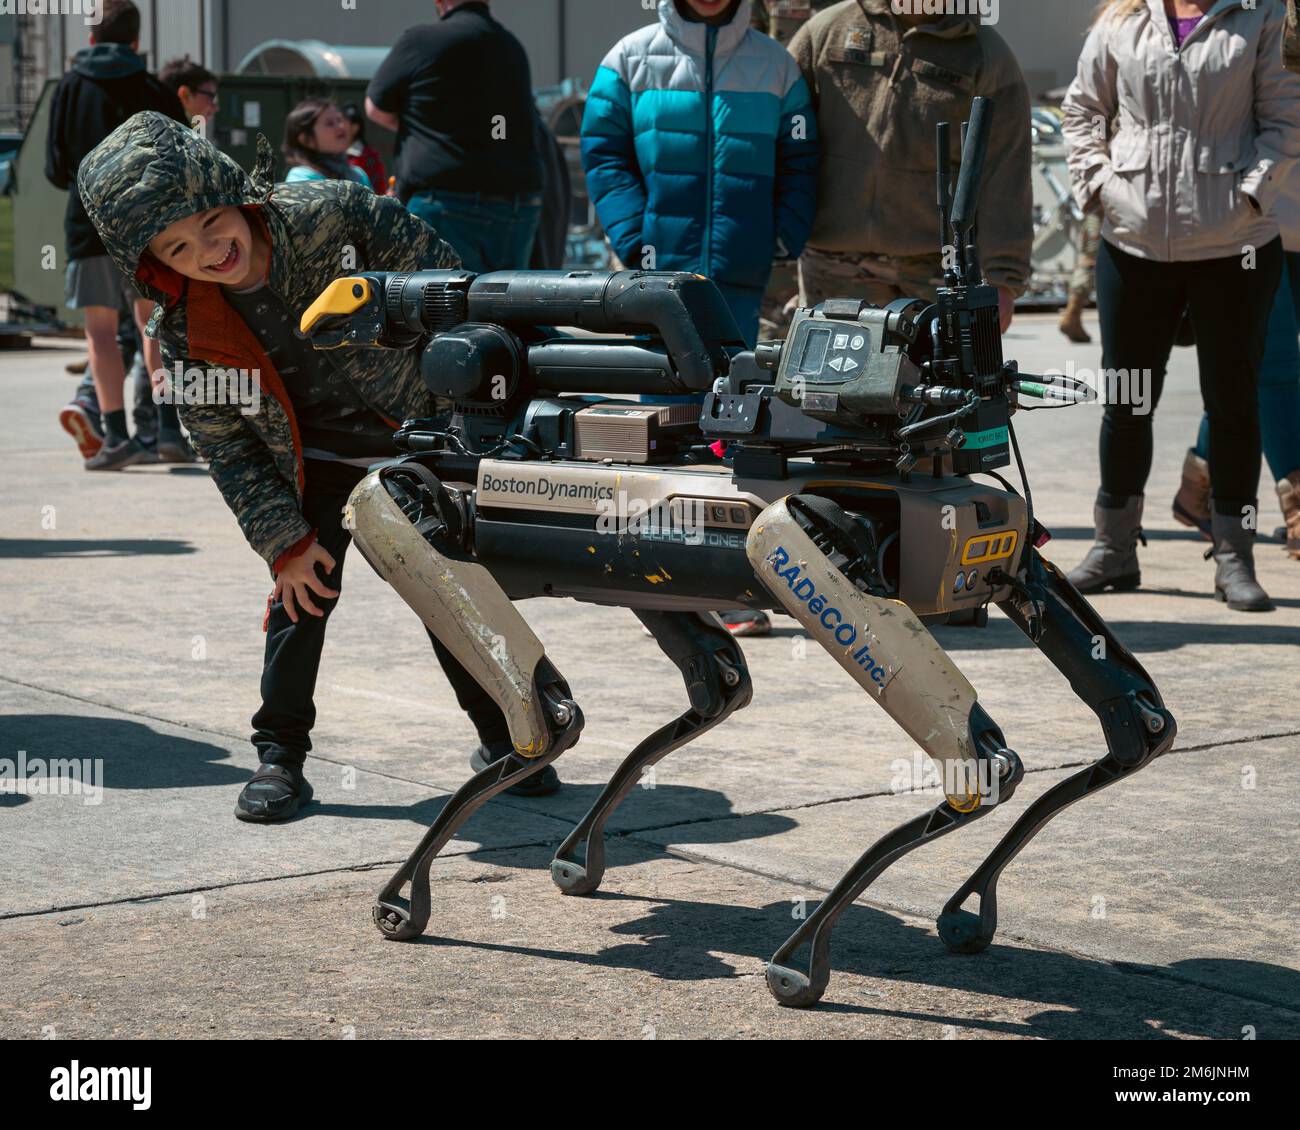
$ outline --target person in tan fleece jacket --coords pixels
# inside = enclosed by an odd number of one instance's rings
[[[960,123],[969,118],[973,97],[983,95],[995,103],[978,216],[978,245],[985,274],[1000,290],[1003,330],[1009,325],[1014,301],[1029,279],[1032,236],[1031,145],[1028,90],[1012,52],[1000,35],[973,15],[895,14],[890,0],[846,0],[814,16],[795,34],[789,49],[800,64],[813,97],[821,142],[819,200],[812,234],[800,262],[800,303],[810,306],[828,297],[859,297],[879,305],[908,294],[932,299],[941,271],[935,192],[935,126],[942,121],[950,122],[954,173],[959,165]]]

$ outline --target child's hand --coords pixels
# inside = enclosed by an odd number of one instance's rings
[[[333,572],[336,564],[335,559],[318,543],[313,543],[305,552],[289,560],[277,575],[272,599],[282,599],[285,609],[293,623],[298,623],[299,607],[314,616],[319,617],[325,615],[311,599],[311,593],[326,598],[338,597],[338,592],[327,587],[316,574],[316,565],[320,564],[326,574]]]

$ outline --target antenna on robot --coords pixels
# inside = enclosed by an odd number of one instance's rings
[[[949,245],[951,237],[949,225],[949,215],[952,203],[951,196],[950,125],[946,122],[939,122],[936,127],[937,201],[939,216],[939,242],[941,254],[946,257],[946,249]],[[944,268],[944,281],[947,286],[954,286],[958,281],[956,271],[949,267]]]
[[[963,126],[963,143],[960,170],[949,220],[958,253],[963,281],[972,285],[980,281],[980,271],[975,242],[976,214],[993,108],[991,102],[982,96],[973,100],[970,121]]]

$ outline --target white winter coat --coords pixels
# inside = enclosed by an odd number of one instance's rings
[[[1218,0],[1178,49],[1161,0],[1146,0],[1146,9],[1128,17],[1104,16],[1089,33],[1062,109],[1075,199],[1086,208],[1098,194],[1104,211],[1103,238],[1132,255],[1160,261],[1184,261],[1240,255],[1245,248],[1262,246],[1279,234],[1275,209],[1285,182],[1300,176],[1300,76],[1284,70],[1281,46],[1286,12],[1280,0],[1259,0],[1252,8],[1236,0]]]

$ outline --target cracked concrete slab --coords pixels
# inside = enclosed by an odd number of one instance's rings
[[[972,1039],[1013,1038],[1238,1039],[1249,1025],[1260,1040],[1300,1037],[1300,1014],[1075,954],[1000,942],[973,959],[946,954],[926,921],[857,905],[844,915],[833,948],[835,971],[823,1003],[813,1011],[782,1010],[766,992],[762,964],[793,927],[785,885],[724,867],[644,856],[618,871],[599,897],[563,897],[544,874],[547,853],[528,848],[439,861],[433,871],[435,916],[428,935],[413,943],[386,943],[369,921],[372,875],[340,874],[212,891],[199,918],[189,900],[172,899],[0,922],[0,945],[6,953],[42,955],[11,967],[13,991],[0,998],[0,1037],[39,1036],[48,1025],[58,1037],[559,1038],[863,1038]]]
[[[1297,743],[1293,740],[1245,743],[1171,754],[1064,811],[1035,838],[1001,876],[998,897],[999,930],[1005,936],[1067,947],[1074,952],[1157,968],[1215,988],[1300,1009],[1300,950],[1293,928],[1297,889],[1287,863],[1300,855],[1300,833],[1290,815],[1300,784]],[[740,831],[705,824],[636,833],[636,839],[685,855],[782,878],[789,898],[819,899],[877,837],[940,802],[935,794],[909,793],[739,818]],[[863,896],[868,904],[934,917],[1031,801],[1067,776],[1068,770],[1029,772],[1012,798],[975,823],[899,860]],[[607,865],[617,868],[623,841],[614,839],[607,850]],[[760,833],[775,819],[785,825],[766,838]]]
[[[60,795],[0,795],[0,824],[8,881],[0,886],[0,917],[319,872],[405,858],[450,795],[432,787],[363,769],[317,762],[310,777],[317,797],[293,823],[266,826],[238,823],[233,817],[235,798],[257,764],[250,745],[45,694],[33,694],[0,682],[0,751],[25,751],[26,759],[87,758],[93,763],[85,781],[102,783],[102,792]],[[559,842],[569,824],[510,804],[508,799],[477,812],[446,850],[452,854],[471,853],[483,846]]]

